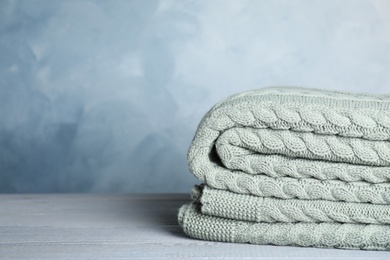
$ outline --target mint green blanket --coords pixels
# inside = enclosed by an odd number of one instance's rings
[[[236,95],[217,104],[204,116],[198,128],[188,153],[189,169],[203,184],[193,189],[193,202],[182,207],[179,212],[179,222],[186,234],[194,238],[217,241],[236,242],[247,242],[257,244],[289,245],[357,249],[390,250],[390,142],[390,95],[377,95],[344,93],[301,88],[273,87]]]

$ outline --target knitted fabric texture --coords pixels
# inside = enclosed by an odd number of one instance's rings
[[[329,247],[353,249],[390,250],[390,95],[358,94],[289,87],[272,87],[232,96],[217,104],[205,115],[200,123],[188,153],[189,169],[203,184],[192,189],[193,202],[179,209],[179,222],[185,233],[194,238],[217,241],[263,244]]]

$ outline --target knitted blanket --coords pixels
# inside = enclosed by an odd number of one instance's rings
[[[262,244],[328,247],[355,249],[390,250],[390,142],[390,95],[358,94],[299,88],[272,87],[232,96],[217,104],[204,116],[198,128],[188,153],[189,169],[203,184],[193,189],[193,202],[179,209],[179,222],[185,233],[192,237],[205,240]]]

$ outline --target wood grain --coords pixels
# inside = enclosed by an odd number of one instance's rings
[[[10,195],[2,194],[0,200],[0,259],[385,259],[390,259],[390,252],[361,251],[289,247],[263,246],[244,244],[220,243],[196,240],[186,237],[177,223],[177,211],[180,206],[189,201],[189,195],[183,194],[145,195],[70,194],[16,195]]]

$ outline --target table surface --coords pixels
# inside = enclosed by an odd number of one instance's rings
[[[164,195],[118,195],[96,194],[50,194],[34,195],[24,194],[12,195],[2,194],[0,201],[0,259],[390,259],[390,252],[327,249],[224,243],[196,240],[185,236],[177,222],[177,210],[183,204],[189,202],[189,195],[178,194]]]

